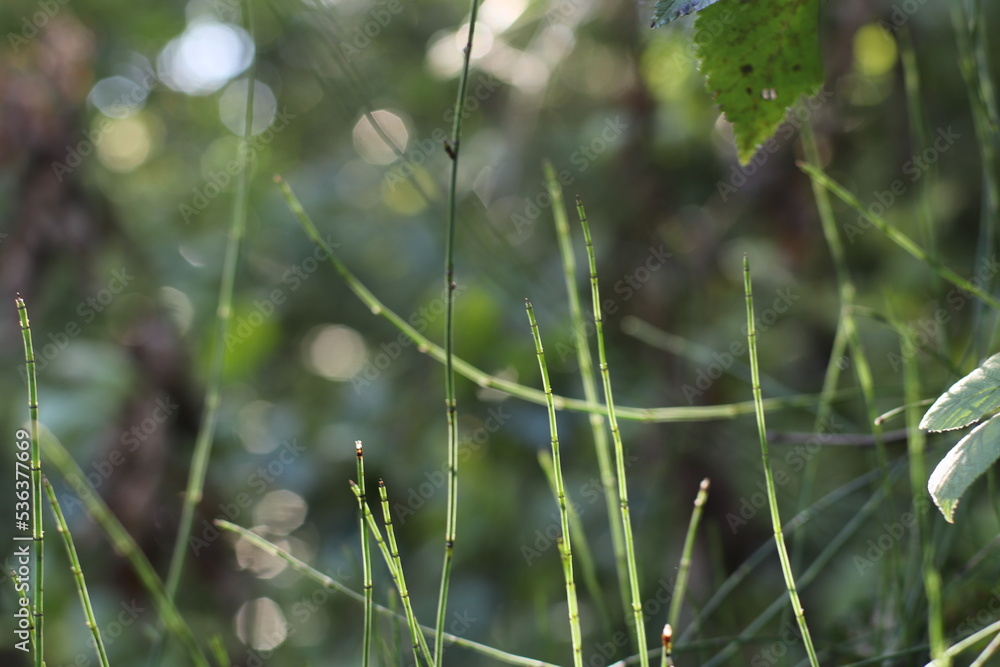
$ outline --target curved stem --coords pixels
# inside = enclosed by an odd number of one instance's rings
[[[754,398],[757,404],[756,414],[769,506],[776,545],[790,600],[802,637],[812,667],[818,667],[819,662],[805,618],[805,613],[800,602],[784,539],[773,476],[769,456],[764,408],[761,403],[761,395],[752,290],[748,257],[744,256],[743,262],[747,320],[749,354],[753,384]]]
[[[614,449],[619,500],[626,552],[633,623],[635,627],[636,641],[642,667],[648,667],[649,661],[646,645],[645,626],[639,589],[638,577],[626,482],[623,446],[614,404],[603,331],[603,320],[597,274],[596,261],[588,222],[582,202],[577,198],[577,206],[588,254],[594,318],[598,349],[599,367],[602,375],[607,413]]]
[[[94,640],[98,658],[102,667],[109,667],[108,659],[105,646],[96,619],[83,572],[73,540],[60,505],[54,490],[47,478],[43,478],[43,484],[56,520],[57,531],[61,534],[70,564],[70,569],[74,579],[87,622],[88,627]]]

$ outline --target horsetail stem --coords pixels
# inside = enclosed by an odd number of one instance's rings
[[[397,568],[398,559],[393,557],[371,512],[366,502],[361,502],[366,523],[374,538],[381,552],[399,593],[404,609],[411,635],[413,653],[417,665],[421,665],[421,657],[427,665],[433,664],[433,659],[413,613],[411,601],[401,569]],[[361,503],[360,487],[354,482],[350,481],[350,488]]]
[[[43,484],[56,521],[57,531],[61,534],[70,564],[70,569],[74,579],[87,622],[86,623],[94,640],[98,658],[102,667],[109,667],[106,650],[94,613],[87,586],[74,543],[56,494],[49,480],[43,477]]]
[[[358,498],[359,506],[359,524],[362,549],[363,584],[365,598],[362,661],[363,667],[367,667],[370,663],[370,656],[372,636],[373,611],[373,584],[372,580],[370,546],[368,533],[365,529],[365,523],[364,512],[366,499],[363,448],[362,441],[355,441],[357,461],[358,486],[360,494]]]
[[[406,584],[393,525],[386,487],[383,480],[379,479],[378,485],[385,527],[392,561],[398,575],[401,597],[405,600],[409,601],[409,594]],[[430,661],[432,658],[415,617],[411,611],[409,615],[410,627],[411,632],[418,642],[426,660]]]
[[[809,630],[805,618],[805,612],[801,605],[784,540],[774,481],[769,456],[765,417],[761,394],[752,289],[749,259],[744,255],[743,263],[746,306],[748,344],[752,378],[752,389],[756,406],[756,416],[769,506],[776,546],[793,611],[812,667],[818,667],[819,663]]]
[[[632,614],[635,627],[637,647],[642,667],[648,667],[649,659],[646,648],[645,630],[639,586],[634,543],[629,509],[623,446],[617,420],[606,353],[603,329],[603,322],[595,256],[589,226],[582,201],[577,196],[577,209],[583,231],[589,262],[593,309],[598,349],[599,366],[603,381],[606,409],[614,446],[617,482],[628,569]]]
[[[167,629],[178,638],[179,642],[186,649],[190,662],[198,667],[209,667],[209,662],[194,638],[191,630],[171,599],[167,596],[162,582],[145,554],[96,492],[86,480],[86,476],[62,444],[53,437],[46,437],[44,443],[47,459],[59,472],[79,498],[87,512],[102,529],[116,553],[126,558],[142,584],[150,595],[160,617]]]
[[[555,409],[551,399],[552,391],[541,338],[531,303],[526,299],[526,310],[534,342],[545,394],[550,398],[547,402],[553,464],[552,465],[556,499],[558,503],[562,536],[558,539],[563,565],[574,663],[575,667],[581,667],[583,663],[582,646],[582,636],[576,587],[572,559],[572,545],[571,534],[565,489],[563,480],[558,432]]]
[[[443,634],[457,529],[458,483],[458,430],[455,388],[454,329],[454,308],[455,286],[454,253],[457,210],[457,184],[462,125],[469,75],[474,35],[479,5],[478,0],[471,0],[470,13],[467,41],[463,51],[463,62],[456,99],[451,142],[445,142],[445,150],[451,160],[445,252],[445,269],[444,274],[446,298],[444,358],[445,370],[445,393],[447,428],[447,452],[448,484],[445,542],[437,611],[434,663],[437,667],[441,667],[443,659]]]
[[[331,577],[317,570],[271,542],[245,528],[221,519],[216,519],[214,524],[222,529],[235,533],[267,553],[282,559],[293,569],[328,589],[336,591],[359,603],[364,603],[364,596]],[[524,667],[559,667],[551,663],[523,657],[507,652],[449,633],[445,633],[445,639],[449,642],[492,658],[504,663]],[[402,615],[390,608],[379,604],[375,604],[375,611],[394,620],[405,620]],[[418,627],[424,635],[433,635],[435,629],[422,625]]]
[[[34,354],[30,326],[25,303],[18,293],[15,301],[19,317],[25,353],[26,372],[28,387],[28,402],[30,422],[30,478],[32,547],[29,561],[33,579],[30,583],[31,589],[31,624],[35,638],[34,663],[36,667],[42,667],[44,660],[43,624],[44,614],[44,586],[43,519],[41,507],[41,493],[42,489],[41,460],[38,433],[38,411],[37,384]]]
[[[328,257],[334,269],[352,292],[374,315],[382,317],[414,343],[416,350],[444,364],[446,357],[445,350],[422,334],[401,316],[383,303],[352,273],[324,239],[288,184],[280,175],[273,177],[280,190],[291,213],[296,217],[306,234]],[[616,414],[623,419],[652,423],[702,421],[733,419],[753,413],[755,408],[752,400],[738,403],[700,406],[647,408],[616,406]],[[545,392],[485,372],[457,356],[453,356],[453,367],[456,372],[481,387],[495,389],[532,403],[546,405]],[[554,395],[552,399],[557,409],[605,415],[608,407],[600,403]],[[765,399],[765,406],[769,409],[808,407],[817,404],[817,396],[804,394],[790,397]]]
[[[661,634],[662,647],[661,662],[661,667],[673,667],[672,654],[672,644],[673,632],[671,623],[665,624]]]
[[[544,166],[549,191],[552,197],[552,208],[567,292],[578,363],[586,402],[594,404],[598,402],[597,386],[594,374],[592,353],[589,345],[584,317],[576,282],[576,263],[561,185],[551,164],[547,161]],[[620,515],[616,512],[617,492],[604,416],[598,412],[590,412],[589,417],[611,534],[619,592],[623,608],[629,605],[627,564]]]
[[[671,628],[678,624],[679,618],[687,583],[695,537],[701,516],[703,507],[708,495],[710,480],[706,478],[700,483],[684,543],[676,581],[671,599],[667,628]]]

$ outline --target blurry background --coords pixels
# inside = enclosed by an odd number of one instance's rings
[[[0,7],[0,291],[9,307],[0,310],[4,438],[26,420],[22,347],[12,298],[17,290],[27,299],[38,359],[42,421],[67,447],[161,572],[166,570],[201,409],[218,285],[236,180],[226,167],[236,156],[249,63],[257,58],[250,218],[240,263],[214,454],[179,603],[201,640],[221,632],[235,665],[253,664],[262,649],[270,664],[357,664],[361,640],[361,609],[203,524],[218,516],[260,530],[318,568],[361,590],[356,505],[346,481],[355,475],[354,441],[363,439],[371,484],[383,477],[397,512],[403,562],[419,619],[433,624],[445,523],[443,369],[360,303],[308,242],[271,180],[280,172],[350,268],[388,305],[434,340],[443,341],[442,269],[449,137],[468,10],[466,2],[338,0],[255,3],[255,37],[244,32],[236,0],[136,4],[13,0]],[[522,300],[535,304],[557,394],[582,396],[542,161],[550,159],[572,197],[582,195],[594,231],[603,294],[614,302],[605,322],[617,403],[645,408],[750,401],[745,350],[729,363],[723,353],[744,340],[743,252],[753,264],[767,396],[819,392],[838,320],[837,288],[808,180],[795,166],[801,123],[814,123],[828,170],[869,206],[898,179],[904,186],[885,216],[972,278],[981,199],[979,155],[946,2],[913,3],[912,13],[876,0],[824,2],[820,19],[827,75],[819,101],[799,109],[749,167],[738,167],[730,136],[696,68],[690,18],[650,31],[651,2],[485,0],[476,29],[459,178],[457,354],[487,372],[540,387]],[[561,566],[551,540],[559,519],[536,455],[549,446],[545,409],[458,379],[462,457],[458,537],[448,630],[516,653],[563,664],[570,661]],[[733,524],[764,481],[752,415],[721,423],[624,423],[634,524],[652,638],[665,620],[665,585],[676,569],[692,500],[703,476],[713,483],[696,549],[686,621],[771,534],[766,509]],[[967,372],[969,336],[995,324],[919,264],[837,206],[862,305],[894,314]],[[876,573],[855,564],[885,529],[872,519],[802,593],[817,642],[838,665],[879,654],[896,624]],[[590,431],[584,415],[560,414],[568,490],[583,520],[606,601],[582,597],[586,664],[607,664],[632,652],[606,643],[624,625]],[[74,530],[113,664],[141,664],[157,617],[143,590],[60,481],[54,479]],[[958,528],[931,519],[948,542],[941,560],[948,628],[987,605],[1000,563],[988,544],[997,522],[981,482],[966,501]],[[799,510],[804,461],[820,469],[814,499],[876,467],[871,447],[813,449],[798,460],[789,445],[774,445],[774,464],[789,474],[779,493],[785,519]],[[687,640],[703,646],[686,664],[707,664],[722,639],[735,636],[785,589],[772,556]],[[47,569],[49,665],[94,658],[62,554],[51,541]],[[927,132],[952,139],[929,163],[915,161],[895,32],[878,28],[897,11],[911,31],[918,56]],[[903,404],[898,335],[874,319],[861,317],[862,335],[876,373],[881,412]],[[813,519],[798,547],[799,572],[877,489],[868,483]],[[729,664],[745,664],[775,645],[792,665],[804,655],[798,642],[781,643],[787,616],[768,625]],[[958,376],[941,358],[921,352],[925,397],[936,396]],[[866,433],[863,404],[857,398],[839,403],[829,433]],[[788,409],[768,416],[777,431],[811,431],[815,413]],[[672,334],[673,353],[635,340],[638,319]],[[925,603],[916,571],[898,609],[922,619]],[[898,478],[895,513],[913,509],[905,474]],[[931,467],[958,437],[932,438]],[[381,564],[375,582],[381,602],[394,597]],[[488,664],[455,647],[448,664]],[[930,239],[917,222],[923,200],[934,222]],[[584,246],[571,212],[585,296]],[[9,627],[14,598],[4,594],[0,626]],[[843,387],[857,386],[850,358],[844,358]],[[899,638],[897,649],[927,642],[920,633]],[[21,664],[5,642],[2,663]],[[893,548],[912,549],[910,533]]]

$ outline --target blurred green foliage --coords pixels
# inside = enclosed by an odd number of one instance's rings
[[[551,159],[569,195],[587,202],[604,293],[612,377],[618,403],[644,407],[739,402],[752,398],[742,356],[727,351],[745,338],[740,256],[753,261],[765,397],[819,392],[839,315],[837,290],[807,177],[796,168],[798,126],[813,123],[828,173],[964,276],[997,277],[975,261],[982,189],[978,146],[957,64],[946,2],[929,2],[903,17],[915,43],[928,134],[950,131],[958,138],[947,149],[922,157],[912,140],[891,3],[823,2],[821,28],[826,74],[819,104],[797,106],[773,144],[740,168],[731,135],[697,72],[691,18],[650,31],[651,2],[486,0],[478,27],[460,164],[456,342],[458,355],[488,372],[540,387],[522,299],[534,303],[557,394],[581,396],[542,160]],[[219,632],[236,666],[255,664],[253,617],[266,629],[273,607],[244,605],[260,597],[276,601],[289,635],[267,658],[268,664],[358,664],[361,609],[214,534],[214,517],[265,529],[303,559],[360,591],[356,503],[346,484],[354,473],[354,441],[363,439],[370,479],[383,478],[400,517],[396,527],[417,617],[429,625],[434,613],[445,515],[443,369],[360,304],[309,244],[271,181],[280,172],[346,263],[380,298],[433,340],[442,340],[444,206],[449,162],[440,139],[450,128],[465,2],[306,1],[255,4],[258,69],[262,131],[253,154],[251,212],[239,270],[216,444],[196,534],[207,543],[190,561],[178,603],[202,641]],[[166,570],[201,406],[234,179],[227,166],[236,156],[240,75],[249,57],[236,6],[224,0],[138,5],[92,0],[11,2],[0,7],[4,48],[0,68],[0,293],[27,299],[38,349],[42,423],[65,443],[157,567]],[[544,409],[458,380],[462,452],[456,565],[446,629],[522,655],[563,663],[569,658],[563,580],[551,533],[559,518],[536,455],[549,447]],[[752,415],[725,423],[623,424],[643,592],[656,633],[666,615],[662,585],[675,573],[692,500],[702,477],[713,479],[692,570],[684,623],[771,533],[765,511],[732,530],[728,516],[746,511],[763,481]],[[933,353],[919,352],[925,397],[935,396],[993,347],[996,320],[874,231],[851,234],[858,217],[837,204],[860,305],[878,314],[890,308]],[[876,571],[860,573],[852,561],[885,531],[872,518],[802,595],[816,640],[830,662],[842,663],[925,644],[920,579],[910,570],[896,573],[907,589],[878,590]],[[148,654],[156,618],[139,584],[55,478],[114,664],[139,664]],[[588,597],[581,598],[587,664],[608,664],[631,653],[608,640],[624,627],[587,419],[580,414],[560,414],[567,488],[581,515],[611,614],[606,626]],[[963,504],[960,531],[933,519],[949,631],[985,607],[1000,568],[992,543],[997,520],[986,485],[977,485]],[[804,508],[801,488],[806,459],[821,472],[806,504],[876,467],[871,447],[804,448],[778,443],[772,456],[789,480],[777,490],[785,518]],[[785,595],[776,559],[771,558],[700,626],[695,654],[678,653],[679,664],[703,664],[775,599]],[[90,642],[62,556],[49,544],[49,665],[83,664]],[[861,309],[862,336],[877,378],[880,413],[903,404],[899,337]],[[3,310],[3,430],[9,440],[26,417],[16,312]],[[793,553],[799,572],[877,489],[873,483],[811,519]],[[701,364],[640,343],[621,330],[631,316],[719,353]],[[855,398],[836,405],[834,433],[868,433],[862,402]],[[729,664],[745,664],[781,640],[784,621],[774,621]],[[814,413],[803,410],[769,414],[769,428],[784,432],[813,430]],[[891,510],[911,511],[915,501],[901,480]],[[452,648],[447,664],[488,664],[471,653]],[[379,565],[376,596],[388,605],[391,581]],[[956,438],[932,437],[931,466]],[[111,636],[124,606],[143,611]],[[9,627],[13,596],[2,595],[0,627]],[[844,357],[842,387],[855,388],[851,359]],[[8,644],[0,644],[0,663],[21,664]],[[924,204],[934,224],[928,239],[918,223]],[[654,271],[647,259],[664,251],[671,257]],[[106,466],[116,449],[126,454],[123,466]],[[11,478],[12,457],[1,458],[0,473]],[[908,564],[910,534],[897,547]],[[393,642],[385,624],[376,641]],[[111,283],[116,270],[135,278]]]

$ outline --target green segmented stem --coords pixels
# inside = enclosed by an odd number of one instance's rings
[[[192,663],[198,667],[209,667],[209,662],[195,640],[190,628],[178,611],[172,600],[166,595],[164,586],[148,559],[130,535],[99,496],[86,481],[85,474],[62,445],[53,436],[48,436],[42,444],[46,454],[46,460],[53,465],[80,499],[86,511],[100,527],[117,553],[127,559],[141,582],[148,592],[166,628],[176,637],[187,652]]]
[[[73,540],[60,505],[54,490],[48,479],[43,477],[43,484],[56,520],[56,530],[61,534],[70,564],[70,568],[85,615],[87,625],[93,638],[100,663],[103,667],[109,667],[106,651],[95,616],[84,576]]]
[[[31,454],[30,473],[32,540],[32,547],[29,561],[33,580],[29,584],[31,588],[31,608],[33,633],[35,637],[35,649],[33,653],[34,665],[40,667],[44,664],[43,622],[44,618],[44,588],[43,517],[41,507],[42,480],[40,447],[38,433],[38,411],[37,382],[31,332],[25,303],[18,293],[15,302],[18,313],[24,346],[28,394],[30,449]]]
[[[756,416],[769,505],[776,546],[793,611],[812,667],[818,667],[819,663],[809,630],[805,618],[805,612],[801,605],[784,540],[773,475],[770,463],[766,431],[765,412],[762,404],[757,349],[754,311],[749,259],[744,255],[743,263],[747,321],[749,354],[752,374],[754,399],[757,405]]]
[[[531,303],[526,299],[526,309],[540,370],[544,392],[550,399],[547,404],[553,465],[552,466],[555,485],[556,499],[559,509],[561,532],[558,542],[563,564],[574,665],[579,667],[583,665],[582,642],[578,601],[572,561],[572,542],[566,496],[562,473],[561,458],[555,408],[551,400],[552,391],[541,338]]]
[[[338,592],[360,603],[364,603],[364,596],[329,576],[318,571],[286,551],[247,529],[218,518],[214,525],[239,535],[267,553],[282,559],[292,568],[325,587]],[[466,639],[450,633],[445,633],[445,639],[449,642],[495,659],[504,663],[524,667],[560,667],[555,664],[516,655]],[[376,603],[375,611],[394,620],[405,620],[404,616],[390,608]],[[433,636],[435,630],[427,626],[418,626],[423,634]]]
[[[12,568],[6,571],[7,575],[9,575],[15,598],[19,598],[22,597],[22,592],[31,586],[29,583],[22,580],[17,574],[15,570]],[[33,624],[29,628],[29,643],[31,647],[32,652],[36,644],[36,639]]]
[[[646,647],[645,627],[640,596],[634,543],[629,509],[623,446],[617,420],[603,333],[603,322],[595,256],[588,222],[582,201],[577,197],[577,209],[583,231],[588,256],[594,317],[598,350],[599,367],[602,377],[608,422],[610,426],[614,448],[618,493],[625,545],[628,570],[632,617],[635,627],[635,637],[642,667],[648,667],[649,659]]]
[[[684,543],[673,593],[667,623],[670,628],[677,627],[684,596],[685,596],[695,537],[702,513],[703,507],[707,499],[710,483],[710,479],[706,478],[701,481],[694,505]]]
[[[398,575],[401,597],[404,601],[404,606],[409,599],[409,594],[406,584],[394,530],[387,492],[384,482],[381,478],[378,483],[379,492],[390,553],[392,561]],[[420,630],[414,614],[410,610],[409,614],[410,630],[412,635],[417,641],[425,659],[430,663],[432,657]]]
[[[367,667],[370,663],[370,656],[372,636],[373,612],[373,589],[370,548],[368,533],[365,529],[365,520],[364,515],[366,498],[363,449],[361,440],[355,442],[357,461],[358,488],[360,493],[358,498],[359,506],[359,524],[362,547],[363,584],[365,599],[363,647],[362,651],[363,661],[363,667]]]
[[[585,534],[580,515],[570,501],[567,505],[570,529],[574,537],[573,548],[573,557],[580,568],[585,585],[597,612],[600,616],[604,633],[609,637],[612,633],[611,620],[603,600],[603,590],[598,578],[595,562],[586,539],[579,539]],[[555,476],[551,452],[547,450],[539,450],[537,457],[554,498],[556,494]]]
[[[1000,634],[1000,621],[998,621],[972,634],[948,648],[939,658],[932,661],[926,667],[945,667],[950,664],[950,659],[954,657],[983,640],[991,636]]]
[[[553,215],[566,286],[578,363],[586,402],[592,404],[598,404],[597,384],[594,373],[592,353],[589,344],[582,306],[576,284],[576,263],[561,185],[552,164],[546,161],[544,169],[552,202]],[[628,571],[620,515],[617,511],[617,489],[604,416],[601,412],[590,412],[588,416],[593,436],[600,477],[610,529],[620,598],[624,610],[629,604]]]
[[[685,646],[691,646],[686,640],[703,627],[705,621],[723,605],[736,588],[765,560],[776,547],[774,540],[768,540],[759,547],[721,584],[715,589],[711,596],[701,607],[698,615],[685,629],[677,641]],[[782,528],[787,535],[797,533],[807,524],[829,508],[838,506],[847,498],[881,477],[881,471],[871,470],[830,492],[788,520]],[[821,568],[817,564],[818,558],[800,578],[800,584],[805,585]],[[828,544],[840,544],[853,533],[844,533],[846,537],[837,537]],[[894,471],[900,470],[905,463],[903,459],[893,463]],[[873,500],[871,507],[873,511],[878,505]],[[783,593],[780,600],[787,598]],[[836,551],[830,550],[831,557]]]
[[[881,489],[874,492],[862,507],[832,539],[828,540],[823,549],[799,578],[799,585],[804,587],[812,582],[819,574],[827,572],[830,561],[861,528],[881,506],[884,501]],[[739,647],[740,643],[754,637],[781,611],[787,607],[788,596],[783,592],[739,634],[737,640],[728,644],[726,648],[712,659],[704,663],[702,667],[715,667],[726,664]],[[853,480],[841,489],[845,490],[849,488],[856,489],[860,482],[868,483],[880,477],[881,471],[872,471]],[[902,472],[903,465],[901,461],[893,470],[893,477]],[[770,541],[765,545],[769,550],[776,547],[775,541]],[[813,509],[806,509],[799,516],[808,515]],[[786,525],[791,525],[795,523],[794,519]]]
[[[286,181],[277,174],[274,179],[286,201],[290,211],[297,219],[308,237],[324,251],[334,269],[352,292],[376,315],[384,318],[398,330],[414,342],[416,349],[443,364],[446,358],[445,349],[425,337],[398,314],[383,303],[349,270],[323,238]],[[616,413],[620,418],[651,423],[704,421],[730,419],[753,414],[755,408],[752,400],[738,403],[710,406],[647,408],[615,406]],[[543,391],[491,375],[454,355],[453,367],[456,372],[482,387],[495,389],[539,405],[546,405],[546,398]],[[602,414],[607,413],[607,407],[599,403],[553,395],[552,399],[557,409]],[[768,409],[808,407],[816,404],[817,398],[814,394],[764,400]]]
[[[366,523],[374,538],[381,552],[393,578],[402,602],[411,636],[414,657],[417,665],[421,665],[421,657],[426,665],[433,664],[433,659],[413,613],[412,606],[402,569],[398,567],[398,553],[395,558],[390,551],[374,518],[367,504],[363,502],[362,507]],[[356,482],[350,481],[351,490],[361,503],[360,490]]]
[[[454,549],[457,536],[458,482],[458,431],[455,383],[454,332],[454,305],[455,287],[454,250],[457,213],[457,185],[462,125],[474,35],[478,11],[478,0],[471,0],[467,40],[463,53],[463,62],[455,104],[452,135],[451,141],[445,144],[445,149],[451,160],[451,170],[449,190],[444,272],[446,299],[444,360],[445,370],[445,393],[447,428],[447,458],[448,482],[445,542],[437,611],[434,665],[441,667],[443,659],[443,634],[451,572],[454,560]]]

